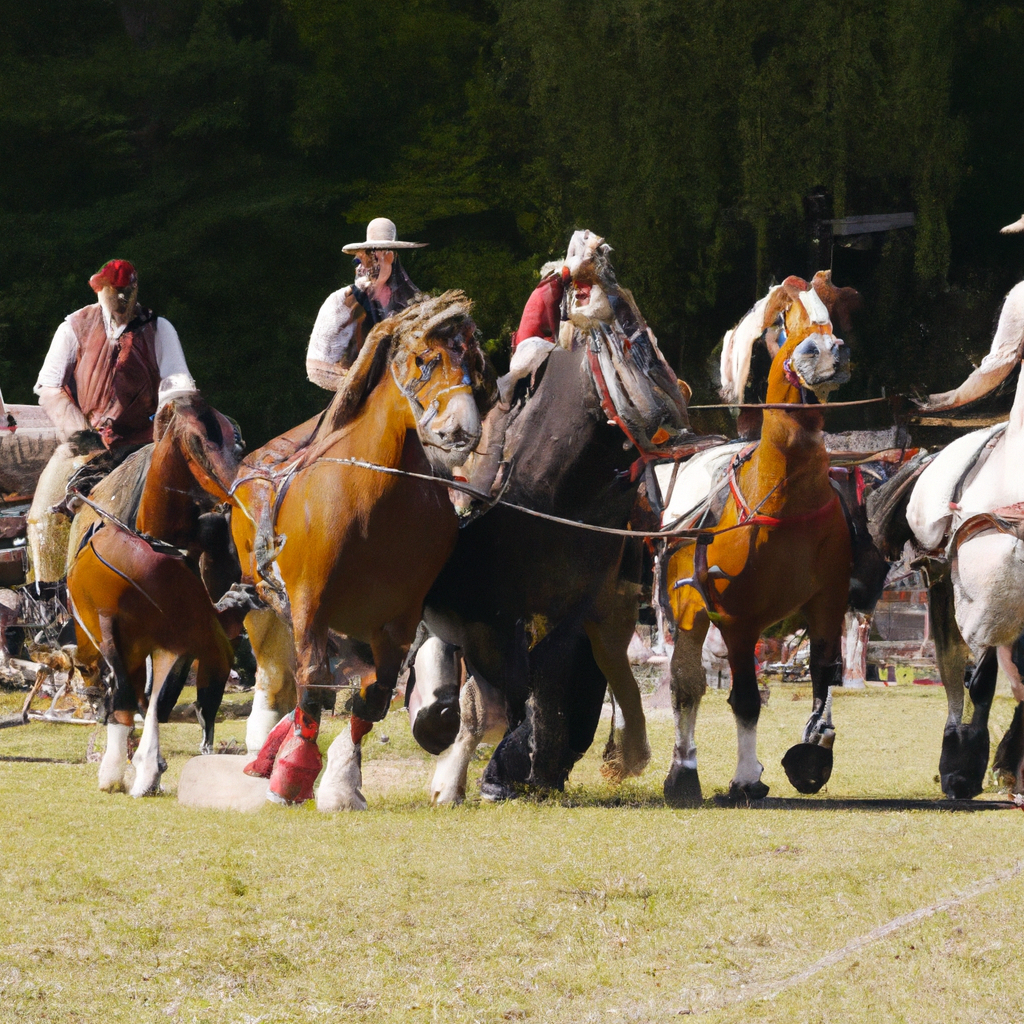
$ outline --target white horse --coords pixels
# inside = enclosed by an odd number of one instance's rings
[[[1014,696],[1024,702],[1021,674],[1024,669],[1024,509],[1012,507],[1024,501],[1024,374],[1019,378],[1009,422],[961,437],[933,458],[919,477],[907,507],[907,521],[920,548],[931,556],[929,600],[937,659],[947,696],[948,712],[940,761],[942,791],[952,798],[970,798],[981,793],[989,752],[988,720],[999,663],[1009,675]],[[1024,281],[1007,294],[989,354],[958,389],[929,397],[922,407],[934,411],[957,408],[990,392],[1019,364],[1024,346]],[[1020,706],[995,762],[1014,777],[1014,791],[1024,791],[1024,724]],[[969,652],[976,662],[969,685],[974,709],[971,722],[964,724],[964,670]]]

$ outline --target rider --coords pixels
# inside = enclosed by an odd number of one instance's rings
[[[138,282],[135,267],[126,260],[114,259],[104,264],[88,281],[98,299],[68,316],[57,329],[33,390],[64,443],[80,432],[94,432],[98,439],[92,447],[109,450],[115,464],[153,438],[153,418],[160,403],[178,394],[195,390],[176,330],[170,323],[137,303]],[[49,508],[63,497],[66,485],[77,466],[75,459],[85,445],[61,443],[44,470],[29,516],[29,544],[36,580],[56,580],[62,575],[63,557],[59,536],[50,536],[58,526]],[[54,564],[52,572],[42,566],[52,554]]]
[[[402,266],[395,250],[421,248],[428,244],[397,240],[397,228],[391,220],[382,217],[374,219],[368,224],[365,241],[345,245],[341,251],[354,254],[355,282],[329,295],[321,308],[314,325],[307,352],[306,367],[309,380],[327,390],[336,391],[344,379],[345,373],[355,360],[367,335],[374,325],[409,306],[420,293]]]
[[[40,404],[65,440],[78,430],[96,430],[108,449],[142,445],[152,440],[152,420],[158,406],[170,393],[196,390],[174,326],[137,303],[138,286],[136,269],[126,260],[110,260],[88,280],[99,300],[69,315],[57,329],[35,385]]]

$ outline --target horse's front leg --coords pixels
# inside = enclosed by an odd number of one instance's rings
[[[628,661],[628,647],[635,626],[636,598],[628,602],[629,612],[610,616],[601,622],[586,622],[585,627],[597,666],[605,677],[614,699],[614,711],[609,742],[605,750],[601,773],[609,781],[617,783],[628,777],[641,775],[650,760],[651,755],[640,691]]]
[[[695,728],[700,701],[706,689],[706,678],[701,657],[702,648],[710,623],[707,613],[702,611],[696,614],[692,628],[678,630],[670,665],[673,713],[675,724],[675,743],[671,767],[663,787],[666,803],[674,807],[698,807],[703,799],[698,773]]]
[[[134,717],[138,707],[138,697],[124,666],[114,638],[114,622],[109,617],[101,616],[99,620],[100,634],[99,649],[112,674],[113,686],[107,729],[106,748],[99,767],[98,778],[99,789],[104,792],[120,792],[126,790],[125,775],[128,765],[129,741],[134,725]]]
[[[955,763],[954,768],[941,778],[944,792],[950,799],[972,799],[983,791],[990,749],[988,720],[997,680],[998,660],[996,648],[988,648],[975,666],[969,685],[969,691],[974,708],[970,723],[962,724],[951,734],[947,727],[943,745],[943,756],[948,767]],[[955,739],[955,758],[947,758],[947,749],[953,749],[953,742],[947,743],[947,738]]]
[[[365,810],[367,805],[361,790],[361,743],[374,724],[360,713],[377,715],[376,720],[383,718],[389,705],[404,658],[405,648],[396,642],[385,629],[371,642],[377,679],[362,689],[356,698],[348,729],[343,729],[329,747],[324,777],[317,792],[317,808],[326,813],[347,810]],[[416,625],[413,621],[412,633]]]
[[[932,584],[928,592],[930,627],[935,644],[936,658],[947,699],[947,718],[943,734],[939,765],[939,773],[942,792],[951,799],[968,798],[980,792],[987,761],[979,767],[976,754],[972,755],[969,737],[970,727],[963,723],[965,699],[965,669],[969,652],[956,622],[953,583],[947,573]]]
[[[761,696],[757,681],[755,650],[758,637],[746,631],[723,626],[721,630],[726,643],[732,678],[732,686],[728,700],[734,714],[737,732],[737,767],[729,788],[729,799],[743,804],[763,799],[768,795],[769,787],[761,781],[763,766],[757,756],[757,729],[761,708]]]
[[[453,744],[439,757],[431,785],[431,806],[457,805],[465,799],[469,764],[478,746],[484,741],[499,742],[506,731],[508,723],[504,698],[494,688],[474,675],[469,675],[459,695],[460,711],[460,729]]]
[[[250,612],[245,619],[245,626],[257,664],[252,709],[247,721],[246,742],[248,752],[260,751],[276,724],[297,704],[295,685],[295,646],[291,631],[283,620],[272,609],[259,609]]]
[[[160,793],[162,775],[167,766],[160,754],[158,709],[161,692],[168,677],[175,667],[176,657],[165,651],[157,651],[147,660],[152,674],[152,687],[141,738],[132,762],[135,772],[135,779],[129,794],[137,798]]]

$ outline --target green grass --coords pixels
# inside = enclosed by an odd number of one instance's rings
[[[184,809],[169,795],[141,801],[96,792],[96,765],[84,763],[88,728],[41,725],[0,731],[0,755],[73,759],[73,765],[0,761],[0,1021],[244,1022],[667,1021],[689,1011],[713,1022],[1008,1021],[1020,1019],[1019,923],[1024,913],[1024,877],[896,932],[770,999],[743,998],[756,985],[783,980],[896,916],[930,905],[1024,858],[1020,812],[730,810],[709,806],[689,812],[665,809],[660,792],[672,745],[671,716],[659,711],[650,720],[654,759],[645,776],[616,790],[600,780],[597,749],[580,762],[563,797],[432,811],[425,791],[432,763],[412,742],[403,713],[395,713],[366,741],[367,814],[323,816],[310,807],[291,811],[270,807],[251,815]],[[825,797],[940,797],[935,775],[945,706],[941,688],[908,687],[841,693],[835,701],[836,767]],[[807,687],[775,686],[762,718],[761,751],[773,796],[794,796],[778,761],[808,715]],[[697,733],[705,794],[725,791],[733,768],[735,739],[725,693],[708,694]],[[179,723],[163,729],[169,790],[198,742],[197,726]],[[1000,735],[1013,709],[1008,698],[997,698],[992,727]],[[218,738],[243,737],[244,722],[219,725]],[[0,714],[11,711],[20,697],[2,694]],[[324,746],[342,723],[324,729]]]

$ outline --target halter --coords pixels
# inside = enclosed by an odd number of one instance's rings
[[[394,366],[397,360],[392,359],[389,366],[392,377],[399,390],[420,414],[417,418],[417,428],[430,423],[440,410],[440,398],[453,393],[472,393],[472,383],[467,366],[462,366],[462,379],[459,384],[446,387],[436,394],[428,406],[424,406],[419,397],[421,393],[428,385],[435,371],[442,361],[442,356],[440,352],[422,363],[419,375],[406,385],[399,379]]]

